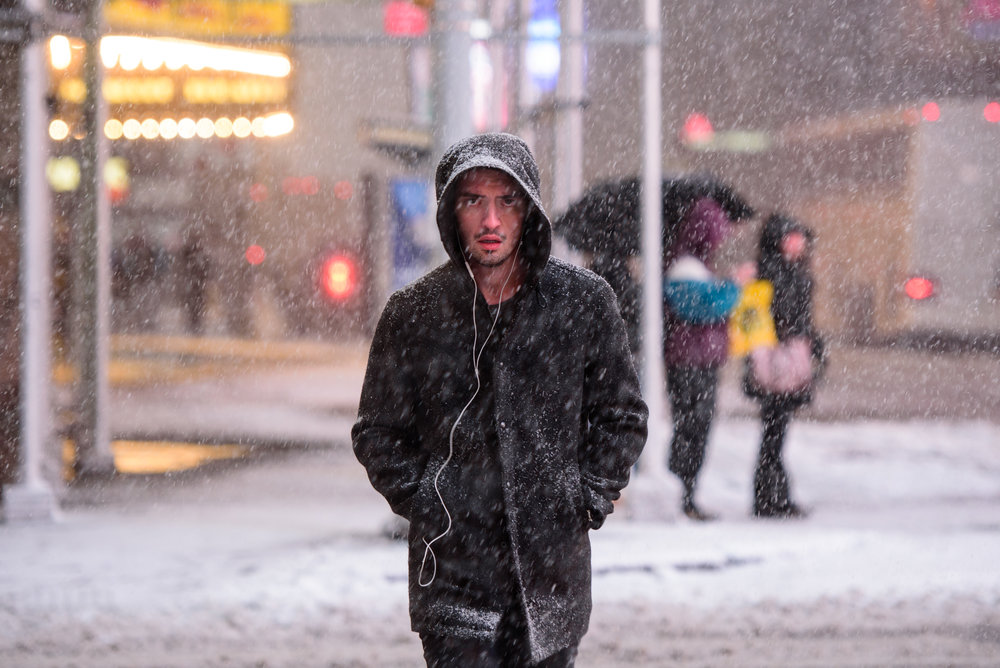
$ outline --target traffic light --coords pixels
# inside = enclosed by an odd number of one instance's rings
[[[334,252],[327,256],[321,264],[319,274],[319,286],[324,296],[334,302],[341,303],[350,300],[357,292],[359,285],[359,272],[357,264],[353,257],[343,252]]]

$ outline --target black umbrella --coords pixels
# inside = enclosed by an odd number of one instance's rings
[[[637,176],[598,183],[590,188],[554,221],[554,229],[572,248],[592,254],[591,269],[607,280],[617,296],[621,312],[628,328],[630,343],[634,352],[639,350],[640,289],[627,260],[641,254],[641,180]],[[686,213],[698,199],[709,197],[719,203],[733,221],[751,218],[755,213],[747,202],[728,185],[708,173],[663,178],[662,192],[663,248],[669,248],[673,241],[676,229]]]
[[[628,177],[595,184],[554,221],[555,232],[566,240],[571,247],[586,252],[624,256],[639,254],[641,246],[641,178]],[[664,178],[662,184],[662,210],[664,234],[664,247],[669,246],[677,225],[694,202],[705,197],[710,197],[720,204],[732,220],[737,221],[752,217],[755,213],[746,200],[727,184],[710,174],[694,174]]]

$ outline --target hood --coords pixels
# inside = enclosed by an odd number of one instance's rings
[[[681,221],[672,250],[674,256],[691,255],[703,262],[708,262],[717,248],[722,244],[730,229],[731,221],[724,208],[712,198],[702,197],[694,203]]]
[[[759,246],[758,270],[761,278],[773,280],[779,272],[787,272],[795,269],[782,256],[780,245],[782,238],[794,230],[800,232],[806,237],[807,249],[811,250],[814,240],[814,234],[809,228],[787,215],[778,213],[774,213],[767,218],[762,228]]]
[[[467,171],[478,168],[491,168],[505,172],[517,181],[530,199],[532,204],[523,225],[521,253],[529,266],[529,276],[533,278],[546,265],[551,249],[551,223],[542,205],[540,194],[540,180],[537,164],[526,143],[518,137],[507,133],[487,133],[469,137],[457,142],[447,150],[438,165],[435,176],[435,187],[437,202],[437,222],[442,243],[451,261],[464,270],[464,258],[459,239],[456,216],[454,212],[455,186],[460,175]]]

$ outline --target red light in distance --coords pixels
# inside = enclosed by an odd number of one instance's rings
[[[354,262],[349,258],[343,255],[333,255],[324,261],[320,273],[320,284],[325,294],[334,300],[341,301],[350,297],[355,291],[357,284],[356,268]]]
[[[1000,123],[1000,103],[994,101],[987,104],[984,109],[983,115],[986,120],[991,123]]]
[[[904,286],[904,290],[907,296],[915,300],[921,300],[926,299],[934,295],[935,291],[934,283],[929,279],[921,277],[914,277],[907,280]]]
[[[266,256],[265,250],[260,245],[252,245],[247,248],[245,254],[246,260],[252,265],[260,265],[264,260]]]
[[[319,191],[320,187],[318,178],[314,176],[307,176],[303,177],[286,177],[282,183],[282,190],[287,195],[316,195]]]
[[[342,180],[334,183],[334,194],[337,199],[344,200],[350,199],[353,195],[353,185],[348,181]]]
[[[265,201],[268,197],[268,188],[263,184],[259,183],[255,183],[249,187],[249,195],[252,201],[259,203]]]
[[[385,34],[396,36],[419,36],[427,33],[429,25],[428,11],[407,1],[398,0],[387,3],[384,8],[383,26]]]
[[[940,109],[938,104],[934,102],[927,102],[922,108],[921,112],[922,116],[926,121],[933,122],[940,120],[941,114]]]
[[[692,113],[686,118],[682,131],[682,138],[684,142],[694,144],[704,144],[709,142],[713,139],[714,133],[713,127],[708,117],[700,113]]]

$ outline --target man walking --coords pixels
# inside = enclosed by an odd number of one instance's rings
[[[572,666],[592,609],[589,529],[599,528],[612,509],[646,440],[646,412],[614,294],[602,278],[550,256],[551,224],[541,205],[538,168],[526,144],[514,135],[494,132],[456,142],[445,154],[436,170],[437,222],[449,260],[389,299],[374,336],[353,436],[354,451],[375,486],[396,513],[408,520],[410,626],[420,634],[428,666]]]

